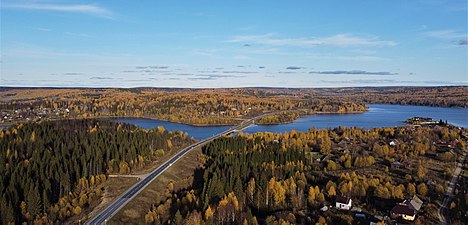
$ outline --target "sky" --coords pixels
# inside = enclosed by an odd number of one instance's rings
[[[371,1],[353,0],[342,1],[276,0],[248,1],[244,0],[150,1],[113,0],[97,1],[39,0],[2,0],[0,4],[1,13],[0,46],[0,86],[103,87],[189,87],[193,88],[224,87],[316,87],[468,85],[467,0],[375,0]]]

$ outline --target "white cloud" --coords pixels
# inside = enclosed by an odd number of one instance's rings
[[[49,29],[47,28],[37,27],[39,28],[35,28],[35,30],[44,32],[48,32],[52,30]]]
[[[458,32],[454,30],[448,29],[444,30],[435,30],[423,33],[426,35],[426,36],[441,39],[460,39],[467,38],[467,33]]]
[[[70,12],[88,14],[101,17],[111,18],[112,12],[102,7],[95,5],[87,4],[67,5],[55,4],[33,3],[22,3],[20,4],[3,4],[1,8],[9,8],[13,9],[32,10],[53,11],[66,12]]]
[[[233,59],[240,60],[252,60],[252,58],[248,56],[241,55],[237,55],[233,57]]]
[[[94,36],[92,36],[87,34],[81,33],[68,32],[64,32],[64,34],[71,36],[75,36],[80,37],[90,38]]]
[[[273,34],[269,33],[264,35],[248,35],[234,36],[230,38],[227,42],[236,43],[252,43],[264,45],[279,46],[309,47],[322,46],[348,47],[351,46],[394,46],[399,44],[393,41],[386,41],[380,40],[378,36],[368,37],[360,37],[349,34],[339,34],[327,37],[311,38],[278,38]]]
[[[218,49],[192,49],[191,53],[194,55],[206,56],[211,57],[215,56],[219,51],[220,53],[220,50]]]
[[[345,55],[325,54],[309,54],[305,56],[309,59],[318,60],[336,60],[355,61],[363,61],[367,62],[378,61],[382,61],[389,60],[388,58],[378,57],[380,56],[368,55]]]
[[[385,58],[380,57],[376,56],[362,55],[357,55],[355,56],[337,56],[337,59],[343,60],[356,61],[377,61],[388,60]]]

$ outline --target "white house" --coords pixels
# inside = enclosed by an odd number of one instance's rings
[[[335,207],[339,209],[346,210],[350,210],[352,207],[352,200],[349,198],[348,197],[336,196],[335,203],[336,203]]]

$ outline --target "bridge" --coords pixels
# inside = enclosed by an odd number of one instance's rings
[[[121,209],[129,202],[135,197],[146,187],[160,175],[171,166],[186,154],[192,150],[196,148],[206,144],[220,137],[228,135],[232,133],[240,131],[245,129],[253,125],[255,121],[265,116],[277,113],[279,112],[270,112],[272,113],[263,114],[242,122],[242,123],[211,137],[207,138],[187,147],[182,150],[165,162],[160,166],[151,172],[146,175],[144,179],[142,179],[135,184],[115,199],[106,207],[102,210],[94,217],[85,223],[91,225],[105,224],[108,221]]]

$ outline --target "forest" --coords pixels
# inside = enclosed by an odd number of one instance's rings
[[[279,88],[185,89],[139,88],[125,89],[77,88],[73,89],[31,88],[0,88],[0,126],[29,121],[38,121],[68,118],[134,117],[140,117],[157,119],[199,126],[214,125],[232,125],[237,124],[246,119],[268,112],[283,112],[277,115],[272,115],[258,122],[262,124],[273,124],[291,122],[300,115],[319,113],[357,113],[366,111],[366,104],[378,103],[454,107],[468,107],[468,87],[393,87],[295,89]]]
[[[324,100],[338,100],[348,102],[371,104],[390,104],[413,105],[441,107],[453,107],[468,108],[468,86],[450,86],[428,87],[394,86],[388,87],[353,87],[331,88],[249,88],[227,89],[231,92],[268,97],[274,97],[293,96],[307,98],[312,98]]]
[[[180,148],[193,142],[186,133],[176,132],[169,132],[161,127],[150,130],[141,129],[132,125],[120,124],[106,120],[83,119],[79,120],[68,120],[20,124],[0,131],[0,191],[1,195],[0,204],[0,220],[2,224],[36,223],[41,224],[60,223],[69,217],[80,213],[94,201],[99,201],[103,191],[100,184],[106,181],[108,174],[126,174],[144,167],[169,151]]]
[[[360,113],[366,111],[366,104],[377,103],[404,104],[451,107],[468,107],[468,87],[382,87],[378,88],[332,88],[310,89],[260,88],[204,89],[172,89],[142,88],[120,89],[0,88],[0,126],[12,125],[9,129],[0,130],[0,192],[0,220],[4,224],[61,222],[86,210],[92,203],[100,200],[103,193],[102,185],[110,174],[127,174],[141,169],[165,154],[194,142],[188,135],[180,132],[169,132],[163,128],[148,130],[99,119],[109,117],[145,117],[200,126],[237,124],[246,119],[269,112],[278,112],[259,119],[256,124],[275,124],[291,122],[303,115],[318,113]],[[174,190],[168,183],[167,198],[148,209],[145,219],[148,224],[350,224],[356,220],[351,214],[332,209],[322,213],[319,209],[326,205],[332,205],[337,195],[349,197],[369,215],[384,216],[394,204],[417,194],[425,203],[416,224],[435,224],[438,204],[442,199],[446,186],[445,182],[453,171],[455,160],[466,144],[466,138],[458,128],[441,124],[432,126],[362,129],[341,127],[303,132],[240,134],[215,140],[204,147],[198,159],[205,165],[194,173],[194,182],[189,188]],[[458,191],[458,198],[450,204],[451,214],[456,221],[465,221],[468,210],[468,196]]]
[[[0,102],[3,122],[19,122],[27,120],[38,120],[64,118],[131,117],[140,117],[151,118],[200,126],[207,125],[232,125],[240,123],[244,119],[252,117],[268,112],[295,110],[303,109],[309,114],[317,112],[339,113],[356,112],[365,112],[365,105],[338,101],[334,102],[321,100],[292,97],[260,97],[252,95],[248,95],[205,90],[189,92],[181,90],[177,92],[171,92],[155,89],[132,89],[128,90],[114,89],[80,89],[69,92],[61,92],[54,89],[52,93],[57,95],[42,97],[49,90],[28,90],[31,96],[37,96],[33,99],[18,99],[14,98],[6,102]]]
[[[203,147],[199,160],[205,165],[194,173],[194,181],[191,186],[178,190],[174,190],[174,183],[168,183],[166,191],[166,199],[155,203],[147,212],[145,218],[146,224],[341,224],[355,224],[359,221],[349,211],[341,211],[333,208],[325,212],[318,210],[327,205],[332,205],[336,196],[345,196],[353,199],[353,205],[360,207],[367,215],[385,216],[395,204],[416,195],[425,202],[415,224],[439,224],[436,216],[437,202],[442,202],[446,187],[445,183],[454,168],[454,159],[466,145],[466,139],[457,128],[441,126],[431,127],[408,127],[380,128],[365,130],[356,128],[312,129],[307,132],[292,131],[281,134],[266,133],[245,134],[217,139]],[[453,224],[462,224],[467,218],[468,194],[462,199],[454,201],[452,210],[459,217],[453,218]],[[444,151],[439,147],[445,143],[456,143],[452,151]],[[371,221],[383,223],[374,217]],[[457,193],[463,195],[458,188]]]

